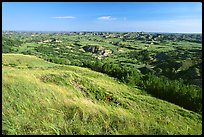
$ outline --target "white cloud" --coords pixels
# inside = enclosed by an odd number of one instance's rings
[[[77,17],[71,16],[57,16],[59,17],[54,17],[52,18],[61,19],[72,19]]]
[[[116,18],[112,18],[111,16],[100,16],[102,17],[98,17],[97,19],[102,20],[116,20]]]
[[[97,18],[100,20],[108,20],[112,17],[110,16],[102,16]]]

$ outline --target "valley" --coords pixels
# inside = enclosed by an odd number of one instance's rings
[[[55,134],[59,135],[64,134],[103,134],[125,134],[148,135],[162,135],[202,134],[202,34],[157,33],[135,32],[25,32],[6,31],[2,33],[2,124],[2,134]]]

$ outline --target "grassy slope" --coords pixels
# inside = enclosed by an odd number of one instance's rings
[[[83,68],[72,66],[58,65],[44,61],[33,56],[14,54],[3,54],[2,65],[2,72],[3,76],[2,87],[2,129],[3,134],[202,134],[202,116],[196,113],[184,109],[180,107],[159,99],[143,94],[140,90],[131,88],[106,75]],[[105,99],[108,95],[112,98],[109,100]]]

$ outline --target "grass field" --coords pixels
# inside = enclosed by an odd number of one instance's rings
[[[132,88],[104,74],[92,71],[88,69],[74,66],[60,65],[47,62],[34,56],[15,54],[2,54],[2,133],[5,134],[66,134],[103,134],[124,134],[147,135],[161,135],[166,134],[175,135],[188,134],[192,135],[197,134],[202,134],[202,115],[192,112],[170,103],[153,97],[136,88]]]

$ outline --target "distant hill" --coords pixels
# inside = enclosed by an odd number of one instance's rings
[[[2,59],[2,134],[87,134],[132,134],[141,135],[180,134],[202,134],[202,115],[192,112],[170,103],[150,96],[135,88],[130,87],[104,74],[93,71],[89,69],[74,66],[62,65],[47,62],[34,56],[17,54],[3,54]]]

